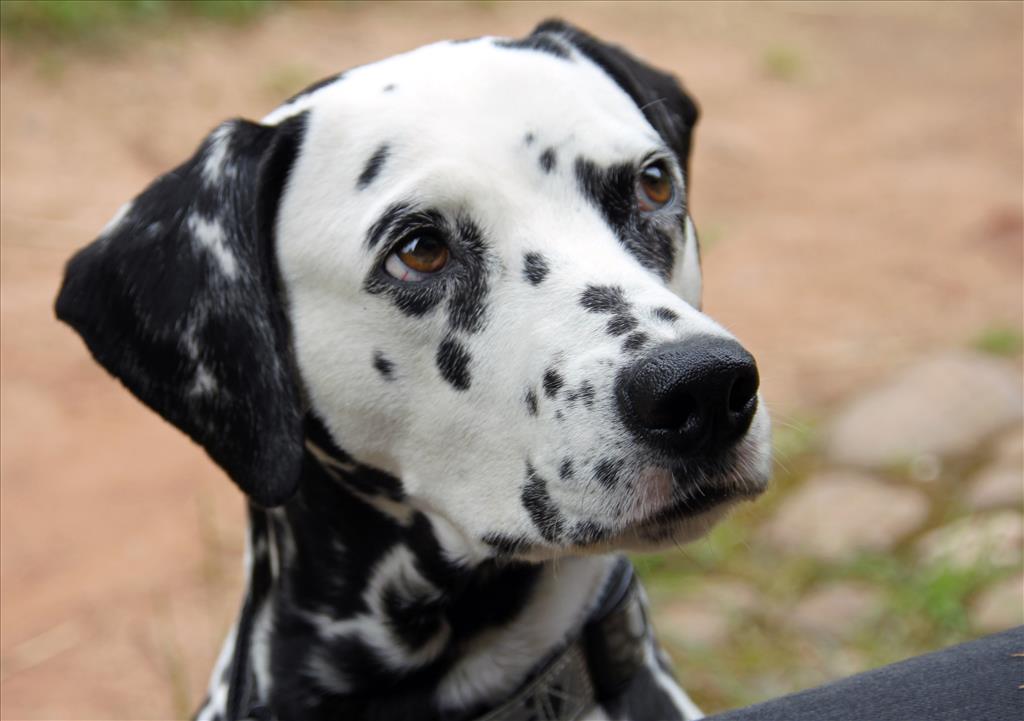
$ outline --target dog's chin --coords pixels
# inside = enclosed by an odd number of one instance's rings
[[[749,479],[739,486],[719,487],[695,493],[693,498],[674,502],[637,522],[625,524],[621,529],[597,542],[561,548],[535,547],[519,557],[523,560],[538,562],[568,556],[591,556],[624,551],[634,553],[653,552],[684,545],[704,536],[736,506],[745,501],[752,501],[767,488],[767,476],[763,479]]]

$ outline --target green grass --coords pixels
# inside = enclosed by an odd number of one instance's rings
[[[966,568],[941,560],[922,562],[914,544],[922,532],[964,516],[967,510],[958,506],[953,488],[965,469],[948,467],[934,483],[933,515],[918,534],[885,553],[862,553],[848,560],[827,561],[798,550],[788,553],[766,546],[758,532],[780,502],[821,466],[818,424],[809,417],[797,416],[775,424],[774,445],[778,461],[771,491],[755,504],[742,506],[702,540],[671,551],[633,558],[648,593],[660,638],[674,660],[678,676],[699,705],[712,712],[744,706],[974,638],[980,632],[972,626],[967,609],[979,592],[1013,573],[1015,568],[981,564]],[[832,634],[807,630],[794,622],[793,608],[802,599],[833,584],[851,582],[877,591],[877,607],[862,618],[838,625]],[[673,628],[671,618],[690,602],[706,607],[709,602],[700,589],[718,582],[745,586],[757,602],[728,612],[726,638],[703,645],[687,638],[681,628]]]
[[[108,39],[114,34],[125,29],[144,26],[148,29],[155,29],[158,22],[179,18],[194,18],[215,20],[222,22],[244,22],[259,16],[273,6],[272,0],[4,0],[0,5],[0,32],[6,38],[17,40],[67,44]]]
[[[766,49],[763,53],[761,59],[761,66],[764,73],[769,77],[786,82],[791,82],[800,78],[805,73],[805,63],[803,58],[797,51],[792,48],[780,46],[776,46]]]
[[[993,326],[981,332],[974,340],[972,345],[975,349],[992,355],[1004,357],[1017,357],[1024,349],[1024,334],[1020,329],[1001,326]]]

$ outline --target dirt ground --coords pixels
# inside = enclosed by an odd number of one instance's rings
[[[778,411],[777,422],[832,406],[868,382],[932,349],[965,346],[985,330],[1022,326],[1022,5],[1014,3],[758,4],[508,4],[475,2],[439,5],[351,3],[341,7],[284,7],[247,26],[174,26],[154,37],[131,38],[104,52],[1,44],[0,158],[2,279],[0,553],[0,717],[15,718],[179,718],[200,699],[216,650],[239,601],[242,498],[196,446],[144,408],[96,366],[75,334],[53,320],[51,305],[66,257],[93,237],[117,208],[159,173],[182,161],[218,121],[236,114],[256,119],[309,80],[439,39],[487,34],[522,35],[544,16],[561,15],[679,74],[704,107],[696,144],[692,206],[705,240],[706,311],[736,332],[759,360],[765,397]]]

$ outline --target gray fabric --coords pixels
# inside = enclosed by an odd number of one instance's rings
[[[708,721],[950,721],[1022,721],[1024,715],[1024,625],[998,634],[870,671],[816,688],[745,708],[708,717]]]

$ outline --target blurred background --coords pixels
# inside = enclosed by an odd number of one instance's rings
[[[201,698],[217,649],[240,601],[243,499],[199,449],[132,398],[94,364],[78,337],[54,321],[51,306],[65,260],[151,179],[185,159],[209,130],[227,116],[259,118],[293,92],[330,73],[441,39],[490,35],[523,36],[542,18],[559,15],[679,75],[704,107],[694,150],[692,206],[704,242],[705,310],[736,333],[757,358],[775,425],[776,479],[768,497],[735,513],[705,541],[638,561],[653,603],[656,624],[685,686],[708,712],[751,703],[1022,622],[1022,191],[1022,5],[1018,3],[583,3],[3,2],[0,44],[0,250],[2,257],[0,560],[0,716],[7,718],[183,718]]]

